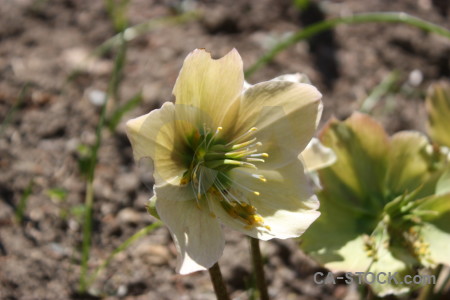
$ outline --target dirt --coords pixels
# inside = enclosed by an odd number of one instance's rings
[[[102,1],[74,0],[5,0],[0,5],[0,119],[3,123],[0,136],[0,299],[7,299],[207,299],[216,299],[206,271],[182,277],[175,273],[176,251],[166,227],[160,227],[116,256],[92,285],[89,295],[77,293],[81,257],[82,227],[79,211],[85,197],[85,180],[80,171],[78,145],[93,145],[100,109],[90,99],[107,88],[113,65],[113,54],[109,52],[82,65],[83,57],[116,33]],[[124,131],[124,121],[145,113],[172,99],[171,91],[184,57],[195,48],[206,48],[217,58],[236,47],[248,68],[280,38],[318,20],[360,12],[381,11],[403,11],[449,28],[449,8],[444,1],[419,0],[385,1],[321,1],[318,9],[300,13],[289,1],[208,1],[130,0],[127,16],[131,26],[153,18],[173,16],[182,10],[191,9],[202,11],[202,18],[180,24],[162,26],[129,42],[118,104],[123,104],[141,90],[144,99],[139,106],[126,114],[113,134],[105,128],[95,179],[94,227],[89,268],[92,272],[114,249],[140,229],[156,221],[146,213],[145,205],[151,194],[151,177],[134,163],[131,148]],[[371,113],[391,132],[406,129],[424,130],[424,94],[430,83],[450,77],[450,42],[442,37],[400,24],[364,24],[351,26],[342,25],[307,42],[298,43],[278,55],[275,60],[249,78],[253,84],[282,74],[298,72],[306,73],[323,94],[324,108],[322,124],[331,116],[345,118],[358,108],[375,87],[394,70],[400,74],[389,94],[383,97]],[[335,285],[318,285],[313,282],[313,274],[322,268],[298,251],[297,240],[276,240],[262,243],[271,295],[275,299],[350,299],[355,296],[355,287],[339,283]],[[252,285],[247,238],[227,230],[227,245],[220,264],[233,299],[247,299]],[[22,195],[31,187],[22,224],[17,222],[15,217]],[[52,197],[49,192],[57,188],[66,191],[65,197]],[[71,77],[76,67],[81,71]]]

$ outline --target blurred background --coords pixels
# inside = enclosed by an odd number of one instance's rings
[[[144,207],[151,194],[152,180],[150,174],[135,164],[124,128],[126,120],[148,112],[173,99],[171,91],[185,56],[195,48],[206,48],[217,59],[235,47],[242,56],[245,68],[252,66],[260,57],[290,35],[307,26],[334,17],[343,17],[362,12],[388,11],[405,12],[449,29],[450,6],[448,0],[305,1],[279,0],[238,1],[112,0],[103,1],[71,0],[2,0],[0,6],[0,299],[216,299],[206,271],[183,277],[175,273],[176,251],[167,229],[156,224]],[[370,23],[354,25],[341,25],[289,47],[246,79],[252,84],[288,73],[304,72],[323,94],[324,110],[322,125],[331,116],[345,118],[355,110],[363,110],[382,122],[390,133],[406,129],[425,130],[424,96],[430,83],[450,78],[450,40],[407,25]],[[314,272],[322,269],[299,251],[295,240],[262,243],[270,292],[275,299],[354,299],[356,287],[340,283],[333,285],[316,285],[312,279]],[[227,230],[227,246],[220,263],[233,299],[252,299],[253,284],[247,239],[236,233]],[[139,231],[139,237],[127,240]]]

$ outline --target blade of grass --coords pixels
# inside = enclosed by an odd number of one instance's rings
[[[393,71],[384,78],[381,83],[376,86],[369,95],[363,102],[361,105],[360,111],[366,113],[370,113],[375,106],[381,98],[391,91],[392,91],[393,87],[398,83],[399,78],[399,74],[397,71]]]
[[[117,93],[121,78],[121,74],[125,59],[125,54],[126,44],[122,34],[123,47],[120,48],[115,60],[115,66],[110,80],[109,91],[102,106],[100,117],[96,130],[96,140],[92,148],[90,161],[90,165],[87,176],[85,203],[85,212],[83,224],[83,238],[82,247],[81,270],[79,286],[79,293],[85,293],[87,288],[86,278],[88,271],[88,263],[91,244],[92,226],[92,214],[94,198],[93,182],[94,178],[98,155],[98,151],[102,141],[102,130],[104,126],[106,117],[106,112],[108,101],[113,93]]]
[[[303,29],[298,31],[294,34],[276,45],[262,56],[244,72],[247,79],[249,77],[262,67],[274,59],[277,54],[294,44],[298,42],[309,38],[319,33],[341,24],[376,23],[400,23],[419,28],[425,31],[434,33],[450,39],[450,31],[445,28],[423,20],[405,13],[399,12],[384,12],[380,13],[370,13],[356,14],[351,16],[335,18],[323,21],[309,26]]]
[[[132,244],[139,239],[147,235],[154,230],[160,227],[163,224],[159,222],[156,222],[143,228],[126,240],[113,251],[97,268],[89,278],[90,285],[95,281],[101,271],[107,267],[116,255],[125,250]]]
[[[118,32],[122,32],[128,25],[127,26],[128,22],[126,15],[127,11],[127,7],[129,3],[129,0],[106,0],[105,3],[107,11],[116,31]]]
[[[34,181],[32,180],[31,179],[28,185],[24,191],[19,201],[15,214],[16,219],[19,224],[22,224],[23,222],[25,212],[29,196],[31,195],[33,186],[34,186]]]
[[[128,42],[133,40],[141,35],[162,27],[182,24],[192,20],[198,19],[200,15],[195,12],[189,12],[176,16],[171,16],[152,19],[148,21],[129,27],[124,30],[124,39]],[[93,55],[97,56],[101,56],[110,50],[119,46],[120,46],[121,34],[119,33],[104,42],[93,51]]]
[[[117,54],[115,59],[113,71],[108,90],[109,98],[112,97],[113,103],[110,104],[111,109],[114,109],[116,103],[120,102],[120,95],[119,93],[120,83],[123,77],[123,70],[125,62],[126,56],[127,43],[124,38],[124,34],[122,32],[121,37],[121,43]]]
[[[5,129],[10,123],[14,115],[22,103],[27,93],[29,87],[29,83],[25,83],[21,89],[17,98],[11,109],[7,113],[5,118],[2,122],[0,128],[0,136],[2,135]]]
[[[107,123],[109,128],[112,132],[115,131],[115,130],[117,126],[120,122],[124,114],[128,112],[137,106],[141,103],[143,98],[141,93],[138,93],[124,104],[116,109],[111,115],[108,119]]]

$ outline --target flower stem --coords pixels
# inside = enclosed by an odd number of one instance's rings
[[[439,293],[435,294],[434,292],[435,288],[435,284],[430,283],[422,287],[422,288],[417,299],[420,300],[436,299]],[[439,264],[435,269],[433,273],[433,275],[436,277],[434,278],[439,278],[439,276],[442,270],[443,266],[442,264]]]
[[[259,240],[255,238],[250,238],[251,246],[251,253],[256,282],[256,285],[259,291],[260,299],[263,300],[269,300],[269,298],[263,267],[263,263],[260,249],[259,244]]]
[[[211,281],[212,281],[215,293],[218,300],[230,300],[226,287],[221,274],[220,268],[217,262],[212,267],[208,269],[210,275]]]

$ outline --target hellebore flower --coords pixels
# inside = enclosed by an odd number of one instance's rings
[[[404,276],[408,275],[412,277],[424,268],[433,267],[440,263],[450,265],[450,223],[448,219],[450,212],[450,167],[447,155],[438,147],[433,147],[424,135],[418,132],[410,131],[398,132],[390,138],[381,126],[367,115],[355,113],[345,121],[332,120],[325,126],[320,135],[321,142],[332,149],[337,157],[336,163],[329,167],[318,171],[323,190],[318,194],[321,204],[321,216],[302,237],[301,246],[304,251],[326,267],[334,271],[351,272],[371,272],[380,277],[370,285],[376,295],[399,294],[408,292],[415,284],[404,281]],[[387,277],[390,272],[395,280]]]
[[[159,109],[127,122],[127,130],[136,161],[146,156],[152,159],[154,166],[154,195],[151,199],[161,220],[168,226],[180,254],[176,270],[182,274],[209,268],[218,261],[223,252],[224,242],[221,223],[249,236],[263,240],[299,237],[319,215],[319,202],[309,186],[303,165],[297,157],[312,138],[321,114],[321,95],[313,85],[284,81],[268,81],[244,88],[243,64],[240,56],[235,49],[219,60],[213,60],[208,52],[197,48],[185,60],[173,90],[175,104],[167,102]]]

